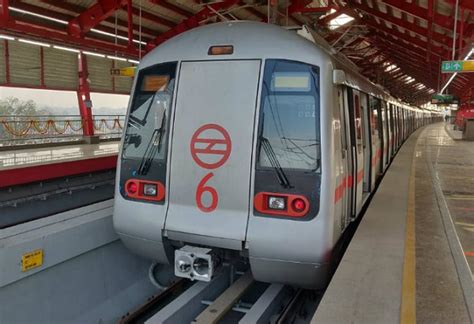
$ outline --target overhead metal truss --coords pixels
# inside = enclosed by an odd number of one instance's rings
[[[200,25],[224,20],[239,19],[276,22],[283,25],[307,24],[314,28],[341,52],[360,66],[363,74],[375,81],[381,83],[395,95],[406,101],[418,104],[426,101],[433,91],[438,91],[446,81],[445,75],[440,75],[440,61],[452,59],[452,49],[455,44],[454,58],[462,58],[472,47],[474,39],[474,2],[470,0],[459,0],[458,18],[455,22],[455,0],[345,0],[290,0],[286,1],[228,0],[209,1],[203,0],[84,0],[56,1],[52,0],[0,0],[0,34],[17,36],[46,41],[52,44],[64,45],[79,49],[128,58],[137,59],[153,48],[170,38]],[[448,91],[460,96],[474,85],[474,73],[469,75],[458,75],[448,87]],[[331,22],[343,13],[354,18],[353,22],[338,28],[329,28]],[[399,69],[386,71],[386,65],[396,65]],[[407,84],[406,76],[412,77],[416,80]],[[267,13],[276,13],[276,17],[267,17]],[[457,32],[453,33],[455,23]]]

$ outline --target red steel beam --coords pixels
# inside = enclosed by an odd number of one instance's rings
[[[133,36],[134,38],[133,29],[133,19],[132,4],[132,0],[127,0],[127,8],[128,36],[128,46],[129,48],[133,48],[134,44],[133,43]]]
[[[162,7],[180,15],[186,18],[192,17],[193,13],[187,10],[170,3],[164,0],[148,0],[152,3]]]
[[[380,46],[386,50],[391,56],[393,52],[393,55],[403,56],[405,60],[409,62],[407,65],[414,64],[414,68],[416,69],[426,64],[423,58],[419,53],[413,52],[408,47],[404,48],[394,42],[386,42],[379,39],[378,41]],[[437,75],[439,66],[438,62],[437,64],[432,64],[428,66],[429,71],[431,71],[433,75]],[[429,84],[433,89],[436,88],[437,81],[432,77],[430,82],[426,83],[427,85]],[[463,82],[456,78],[453,82],[457,85],[461,86]],[[433,59],[436,60],[436,58],[433,58],[433,54],[432,56]]]
[[[434,35],[432,24],[433,26],[434,10],[434,0],[428,0],[428,17],[427,32],[428,30],[427,40],[428,44],[426,58],[427,61],[430,62],[430,58],[431,48],[432,39],[434,39],[435,33]],[[451,39],[451,47],[454,40],[455,39]]]
[[[403,0],[381,0],[386,4],[397,9],[407,13],[411,15],[427,21],[428,19],[428,9],[423,8],[417,5],[416,2],[409,3]],[[453,31],[454,21],[453,17],[448,16],[435,12],[434,15],[433,23],[448,30],[449,31]],[[473,1],[469,0],[467,1]]]
[[[51,6],[66,10],[76,14],[83,12],[87,8],[63,1],[51,0],[40,0],[43,2]],[[172,27],[176,24],[174,22],[159,16],[154,15],[146,11],[142,10],[142,19],[168,27]],[[117,23],[123,27],[127,27],[127,22],[119,19],[118,18]],[[133,14],[137,17],[140,13],[140,9],[133,7]],[[115,20],[112,16],[104,20],[110,23],[115,24]],[[139,29],[139,25],[134,25],[135,30]],[[156,31],[153,31],[152,34],[156,36]],[[126,10],[126,4],[122,7]],[[142,31],[146,30],[143,26]]]
[[[14,3],[15,7],[55,18],[68,21],[75,17],[65,19],[65,17],[72,17],[66,14],[36,6],[16,0]],[[76,15],[82,13],[86,8],[62,1],[48,0],[41,0],[41,2],[45,3],[55,8],[56,8],[68,11]],[[146,34],[150,36],[156,36],[157,31],[143,26],[141,28],[142,34]],[[94,29],[102,30],[114,34],[114,29],[109,27],[103,26],[98,26]],[[128,22],[121,19],[117,19],[117,25],[124,28],[128,28]],[[108,17],[103,21],[115,25],[115,19],[112,17]],[[137,24],[133,24],[134,30],[136,32],[140,31],[140,26]]]
[[[262,13],[258,10],[256,8],[250,7],[246,7],[248,8],[244,8],[248,11],[253,15],[259,18],[261,20],[259,21],[266,22],[267,20],[267,15]],[[240,1],[239,3],[240,5],[244,5],[245,3],[244,1]]]
[[[324,17],[319,19],[317,22],[320,25],[326,25],[333,19],[344,13],[350,15],[354,17],[352,18],[357,18],[353,15],[351,15],[352,10],[349,7],[345,6],[347,7],[342,7],[338,10],[335,12]]]
[[[11,82],[10,76],[10,72],[9,53],[9,42],[8,40],[4,40],[4,46],[5,64],[5,76],[6,82],[7,84]]]
[[[138,53],[137,49],[131,50],[124,46],[112,44],[111,43],[89,38],[79,38],[73,37],[64,32],[47,29],[45,26],[33,25],[28,22],[21,21],[17,18],[12,22],[12,18],[6,26],[1,26],[0,29],[4,33],[17,36],[23,36],[27,35],[40,40],[45,40],[60,45],[68,45],[75,48],[80,48],[86,50],[103,52],[106,53],[126,56],[132,58],[138,57]]]
[[[460,14],[461,20],[460,31],[459,38],[458,55],[458,59],[463,59],[461,56],[463,51],[463,47],[464,27],[464,8],[465,7],[461,8],[461,16]]]
[[[163,17],[152,14],[142,9],[141,14],[142,19],[146,20],[150,22],[158,24],[171,28],[175,27],[176,23]],[[138,8],[134,7],[133,6],[132,11],[135,16],[139,16],[140,15],[140,11]]]
[[[430,80],[429,76],[424,72],[427,72],[417,64],[411,61],[408,57],[396,52],[389,49],[385,49],[391,58],[401,70],[405,70],[407,74],[414,76],[417,75],[418,81],[422,81],[422,82],[431,86],[435,86],[432,80]]]
[[[363,3],[359,4],[355,2],[351,2],[350,6],[355,9],[360,10],[374,17],[376,17],[392,24],[403,28],[424,37],[430,38],[430,26],[428,21],[428,29],[424,28],[419,25],[415,23],[411,23],[407,20],[402,19],[369,7],[368,5]],[[450,37],[440,33],[434,32],[431,28],[431,32],[433,40],[439,43],[444,45],[448,48],[452,46],[453,39]],[[432,3],[433,0],[428,1]]]
[[[45,16],[64,21],[68,21],[73,20],[74,16],[68,14],[62,13],[56,11],[50,10],[44,8],[19,1],[14,1],[11,6],[20,9]],[[99,25],[95,29],[112,34],[115,34],[115,29],[110,27]],[[142,32],[148,36],[141,35],[145,42],[149,37],[151,35],[155,36],[157,32],[153,31],[150,34],[150,30],[143,28]],[[128,36],[120,30],[117,30],[117,34],[121,36]],[[138,29],[138,25],[134,25],[134,29]],[[117,25],[121,25],[120,20],[119,20]],[[90,33],[88,36],[93,37]],[[23,17],[26,18],[26,15]]]
[[[44,49],[41,45],[40,50],[40,83],[41,87],[45,87],[45,79],[44,56]]]
[[[427,42],[420,39],[416,37],[412,36],[407,33],[402,33],[394,29],[386,27],[385,25],[379,24],[373,19],[368,19],[365,16],[362,20],[363,23],[372,28],[393,36],[405,41],[418,47],[425,50],[427,46]],[[448,55],[449,51],[441,47],[433,45],[432,47],[432,51],[440,56],[445,57]]]
[[[0,0],[0,24],[9,20],[9,0]]]
[[[152,41],[148,43],[146,47],[147,51],[148,51],[167,40],[183,32],[194,28],[199,26],[200,22],[205,19],[216,15],[216,11],[229,8],[238,3],[240,0],[226,0],[222,2],[217,2],[209,5],[205,7],[193,16],[184,20],[173,28],[164,33],[160,35]]]
[[[125,0],[98,0],[95,4],[90,7],[83,12],[77,17],[71,20],[68,25],[68,30],[69,34],[75,37],[82,37],[93,28],[95,27],[115,12],[119,8],[128,2]]]
[[[393,38],[391,35],[387,36],[382,34],[377,31],[374,31],[368,35],[374,40],[371,42],[373,45],[377,45],[379,43],[386,45],[388,47],[394,47],[398,50],[414,56],[416,58],[420,59],[420,60],[424,59],[426,53],[426,49],[421,49],[417,47],[411,46],[406,45],[405,43],[401,42],[397,39]],[[431,59],[435,61],[439,60],[440,56],[435,54],[431,53]]]
[[[294,13],[301,12],[301,10],[311,3],[311,0],[293,0],[289,6],[288,7],[288,14],[290,15]]]
[[[474,11],[474,2],[471,0],[459,0],[459,6],[461,7],[469,10]],[[456,4],[456,0],[445,0],[453,5],[455,5]]]
[[[425,58],[422,54],[412,50],[408,48],[404,48],[403,46],[398,46],[390,42],[384,40],[378,39],[374,43],[380,48],[386,52],[388,51],[397,53],[404,56],[409,59],[413,62],[421,67],[425,66],[429,69],[437,70],[437,65],[433,64],[427,64],[424,58]]]

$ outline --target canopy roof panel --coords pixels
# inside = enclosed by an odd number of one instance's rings
[[[446,88],[448,92],[462,97],[474,91],[474,74],[458,74],[454,77],[440,73],[440,62],[453,59],[453,43],[455,44],[454,59],[465,59],[471,51],[474,39],[474,0],[458,0],[459,5],[456,11],[456,0],[267,0],[67,0],[63,1],[47,0],[0,0],[0,34],[45,41],[53,44],[129,58],[136,59],[165,40],[197,26],[224,20],[243,19],[269,22],[289,26],[306,24],[314,29],[321,35],[339,52],[344,54],[358,66],[362,74],[385,87],[395,96],[407,102],[418,104],[425,103],[432,94]]]

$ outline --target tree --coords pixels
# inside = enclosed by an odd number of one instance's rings
[[[18,98],[14,97],[8,97],[4,99],[0,99],[0,115],[7,116],[24,116],[35,115],[39,114],[36,103],[32,100],[24,101]]]

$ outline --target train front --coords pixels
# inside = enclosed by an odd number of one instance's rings
[[[247,260],[256,280],[288,283],[305,286],[317,286],[331,245],[328,232],[330,221],[320,215],[322,169],[320,140],[321,70],[317,64],[306,63],[304,52],[315,52],[313,46],[299,37],[277,27],[251,23],[226,23],[199,28],[169,41],[146,56],[141,63],[133,90],[118,171],[114,218],[114,225],[124,243],[133,251],[161,263],[174,265],[176,275],[187,278],[208,281],[223,261]],[[264,48],[263,39],[270,44],[286,43],[289,54],[281,55]]]

